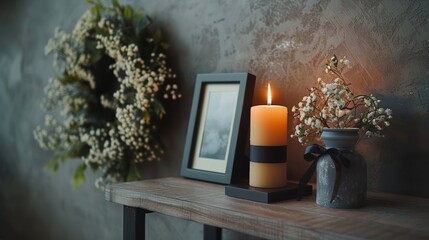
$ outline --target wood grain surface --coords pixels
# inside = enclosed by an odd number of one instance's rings
[[[137,207],[164,214],[194,221],[209,225],[241,232],[269,239],[386,239],[429,239],[429,199],[407,196],[382,193],[368,193],[368,202],[366,206],[359,209],[347,210],[322,208],[316,205],[314,197],[306,197],[302,201],[290,200],[269,204],[255,202],[228,197],[224,193],[224,186],[215,184],[181,178],[165,178],[115,184],[108,186],[105,193],[106,200],[127,206]]]

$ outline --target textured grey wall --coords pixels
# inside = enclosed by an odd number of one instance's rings
[[[172,46],[170,56],[178,73],[184,97],[177,108],[171,108],[161,134],[168,149],[164,161],[144,165],[142,172],[146,178],[178,175],[196,73],[249,71],[257,76],[254,104],[264,103],[265,84],[270,81],[275,89],[275,103],[292,107],[306,92],[306,87],[313,85],[323,69],[322,62],[325,53],[345,54],[356,66],[345,75],[353,84],[356,92],[373,93],[382,100],[382,104],[394,109],[394,120],[384,139],[363,140],[359,148],[368,161],[370,189],[429,197],[426,177],[429,172],[429,59],[429,1],[386,0],[382,1],[343,1],[339,0],[325,1],[263,1],[157,0],[127,1],[145,10],[163,30]],[[70,188],[69,180],[77,161],[71,161],[64,165],[56,176],[41,170],[50,155],[39,149],[32,136],[32,130],[44,120],[39,104],[43,97],[43,87],[53,72],[50,59],[43,56],[43,48],[57,25],[69,31],[86,8],[84,1],[50,0],[3,0],[0,4],[0,201],[0,239],[121,239],[122,219],[120,206],[106,202],[103,195],[92,186],[93,177],[89,178],[87,184],[75,191]],[[189,234],[197,240],[202,235],[201,225],[153,214],[149,223],[151,239],[185,238]],[[301,158],[303,148],[291,139],[289,158],[289,176],[296,181],[308,167]],[[227,237],[236,239],[241,236],[229,233]]]

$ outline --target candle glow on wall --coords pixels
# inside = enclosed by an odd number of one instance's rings
[[[288,111],[286,107],[278,105],[272,105],[272,98],[270,85],[268,85],[267,100],[267,105],[252,106],[251,111],[250,148],[250,170],[249,185],[253,187],[268,188],[277,188],[286,186],[287,180],[287,164],[286,160],[287,150],[287,121]]]

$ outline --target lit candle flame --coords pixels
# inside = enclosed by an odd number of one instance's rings
[[[272,101],[271,92],[270,84],[268,82],[268,91],[267,104],[270,105],[271,105]]]

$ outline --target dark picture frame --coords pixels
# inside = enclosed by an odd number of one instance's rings
[[[248,141],[248,136],[250,116],[250,110],[255,82],[256,77],[248,73],[215,73],[211,74],[198,74],[195,86],[184,151],[181,169],[181,176],[189,178],[224,184],[230,184],[248,176],[248,162],[244,157],[245,148]]]

